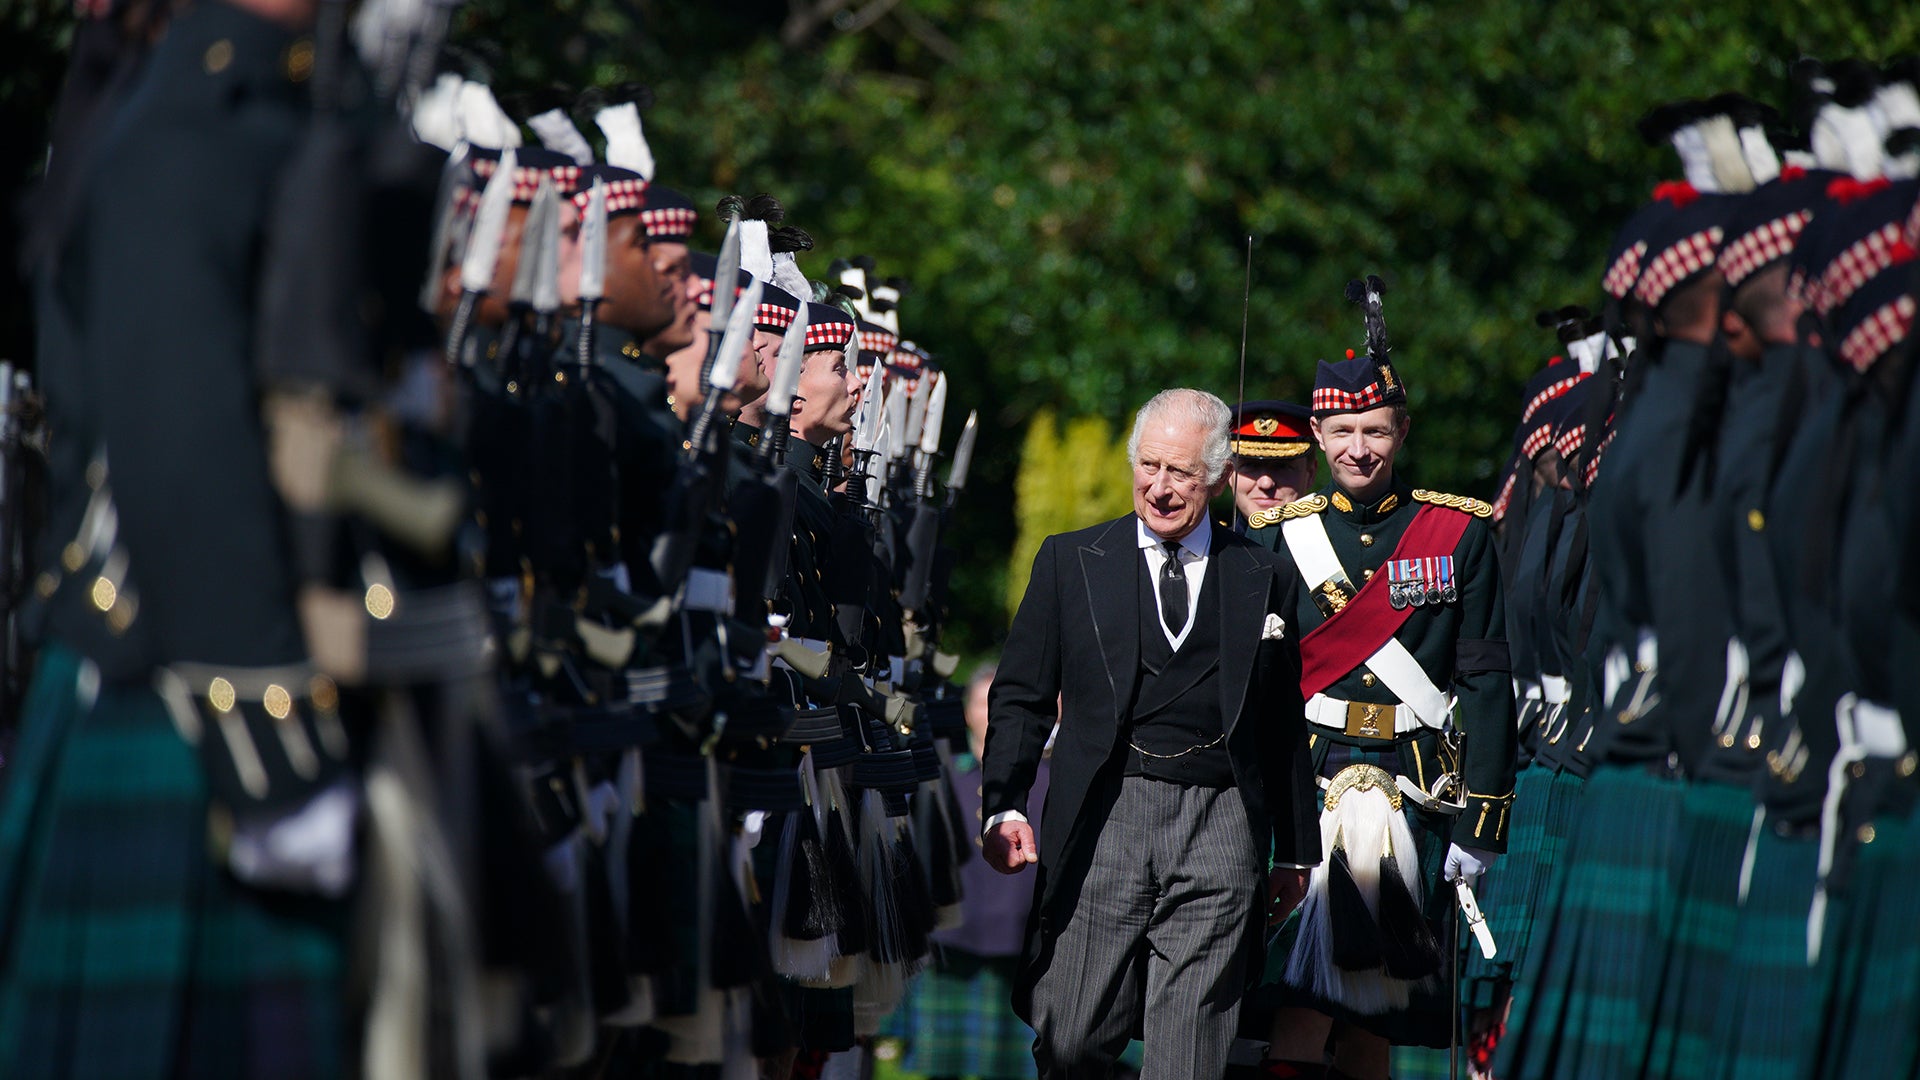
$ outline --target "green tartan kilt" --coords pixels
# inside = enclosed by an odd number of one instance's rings
[[[1546,824],[1554,773],[1545,767],[1528,766],[1517,775],[1506,853],[1489,868],[1476,893],[1498,951],[1492,960],[1484,958],[1477,946],[1467,948],[1465,1002],[1469,1008],[1494,1008],[1502,1002],[1515,972],[1519,971],[1533,926],[1536,899],[1549,871]]]
[[[1851,882],[1830,901],[1817,973],[1822,999],[1803,1013],[1799,1036],[1815,1049],[1812,1074],[1825,1077],[1920,1075],[1920,836],[1920,809],[1899,815],[1882,815],[1871,824],[1872,841],[1859,845]]]
[[[1612,1077],[1638,1075],[1645,1064],[1653,1035],[1653,1018],[1675,905],[1674,876],[1683,810],[1684,784],[1635,765],[1598,767],[1579,798],[1579,817],[1556,864],[1565,868],[1558,896],[1544,897],[1558,912],[1550,934],[1542,938],[1538,927],[1523,977],[1517,988],[1508,1032],[1496,1054],[1496,1076]]]
[[[1569,838],[1577,823],[1587,780],[1570,771],[1554,773],[1545,796],[1546,810],[1539,861],[1541,878],[1529,916],[1527,951],[1513,967],[1514,978],[1505,1033],[1495,1051],[1522,1060],[1529,1046],[1551,1045],[1557,1037],[1563,987],[1543,985],[1544,967],[1557,946],[1564,949],[1576,930],[1564,917],[1562,903],[1570,874]],[[1500,1071],[1497,1075],[1529,1075]]]
[[[1756,807],[1750,789],[1725,783],[1695,782],[1687,785],[1684,797],[1685,845],[1675,870],[1679,901],[1654,1016],[1654,1031],[1647,1076],[1698,1077],[1710,1071],[1717,1062],[1715,1039],[1721,995],[1726,991],[1728,968],[1738,914],[1738,885]]]
[[[1724,1080],[1796,1080],[1807,1075],[1810,1048],[1798,1030],[1808,1014],[1820,1012],[1818,988],[1807,958],[1808,917],[1817,874],[1818,842],[1816,834],[1784,835],[1763,823],[1756,842],[1748,896],[1740,909],[1714,1041],[1720,1060],[1704,1075]]]
[[[22,729],[0,798],[0,1077],[25,1078],[334,1077],[347,1072],[349,1050],[344,985],[346,904],[258,892],[240,886],[209,854],[207,789],[195,753],[177,734],[162,701],[146,686],[100,686],[90,706],[80,692],[98,680],[75,654],[56,644],[45,649],[25,703]]]
[[[1447,1047],[1451,1040],[1452,993],[1447,981],[1447,960],[1440,974],[1413,986],[1407,1008],[1376,1015],[1363,1015],[1286,982],[1284,974],[1299,932],[1300,912],[1296,908],[1270,937],[1259,982],[1246,998],[1246,1007],[1258,1015],[1282,1008],[1316,1009],[1339,1022],[1354,1025],[1401,1046]],[[1423,886],[1422,906],[1432,931],[1443,945],[1448,941],[1447,920],[1452,918],[1455,902],[1450,888],[1442,889],[1440,879],[1454,818],[1424,811],[1408,800],[1403,809],[1417,848]],[[1384,752],[1354,748],[1345,764],[1367,763],[1397,775],[1402,773],[1398,751]]]
[[[1019,957],[984,957],[946,948],[935,963],[917,977],[887,1027],[907,1042],[901,1068],[911,1074],[937,1076],[977,1076],[987,1080],[1014,1080],[1035,1075],[1033,1052],[1034,1031],[1014,1014],[1010,1000]]]

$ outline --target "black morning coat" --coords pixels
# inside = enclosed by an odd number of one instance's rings
[[[1024,959],[1013,997],[1017,1013],[1030,1016],[1030,990],[1079,895],[1105,813],[1118,793],[1129,743],[1126,737],[1139,670],[1141,557],[1135,515],[1044,540],[1026,592],[1014,618],[990,696],[990,721],[984,754],[983,815],[1017,809],[1036,822],[1040,861]],[[1208,575],[1219,575],[1222,709],[1237,791],[1245,805],[1253,838],[1278,863],[1316,865],[1321,857],[1317,804],[1299,683],[1300,659],[1292,621],[1298,584],[1272,553],[1224,528],[1213,527]],[[1027,795],[1057,713],[1061,728],[1051,757],[1051,787],[1044,808],[1028,807]],[[1249,973],[1258,973],[1263,909],[1248,912]],[[1269,612],[1287,621],[1282,637],[1262,639]]]

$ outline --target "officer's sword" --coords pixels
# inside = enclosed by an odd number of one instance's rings
[[[1246,241],[1246,252],[1243,295],[1243,311],[1242,334],[1239,361],[1239,378],[1236,402],[1236,411],[1244,407],[1245,395],[1246,362],[1249,326],[1251,279],[1251,261],[1254,239],[1253,234],[1248,234]],[[1240,526],[1240,512],[1237,499],[1234,499],[1233,529],[1238,532]]]

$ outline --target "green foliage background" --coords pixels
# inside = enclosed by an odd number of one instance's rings
[[[1676,5],[1663,0],[1485,0],[1471,5],[1423,0],[1160,0],[1119,5],[1063,0],[803,0],[686,4],[654,0],[472,0],[459,14],[456,40],[481,58],[503,90],[645,82],[657,98],[645,119],[666,182],[708,205],[723,192],[773,191],[821,244],[802,268],[823,275],[828,258],[867,252],[914,284],[901,309],[905,334],[935,351],[955,377],[955,405],[982,410],[981,455],[960,523],[955,643],[974,652],[993,647],[1039,536],[1120,512],[1100,477],[1124,477],[1123,435],[1136,404],[1167,384],[1235,393],[1246,237],[1255,236],[1247,395],[1303,398],[1317,361],[1359,344],[1360,321],[1341,299],[1345,280],[1372,271],[1389,281],[1388,320],[1417,421],[1407,464],[1427,486],[1487,495],[1504,455],[1521,382],[1553,346],[1530,318],[1539,308],[1592,300],[1609,232],[1674,166],[1669,152],[1641,145],[1632,123],[1651,104],[1734,88],[1784,105],[1787,65],[1800,54],[1882,60],[1920,46],[1920,7],[1907,0],[1784,0],[1752,5]],[[52,96],[41,65],[0,73],[8,117],[45,108]],[[18,0],[9,29],[54,48],[60,32],[54,0]]]

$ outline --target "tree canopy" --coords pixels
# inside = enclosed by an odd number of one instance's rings
[[[1342,299],[1345,281],[1373,271],[1388,281],[1387,319],[1416,420],[1407,463],[1424,485],[1487,496],[1506,453],[1521,383],[1555,348],[1531,317],[1540,308],[1597,301],[1599,265],[1612,230],[1676,165],[1669,150],[1642,145],[1633,123],[1652,104],[1733,89],[1784,105],[1789,64],[1800,55],[1886,59],[1920,45],[1920,8],[1901,0],[1783,0],[1758,9],[1607,0],[1574,5],[1502,0],[1463,5],[1417,0],[1301,0],[1288,6],[1237,0],[1088,4],[1071,0],[801,0],[682,5],[657,0],[473,0],[457,15],[455,39],[503,92],[644,82],[654,99],[644,118],[665,182],[710,207],[719,194],[772,191],[821,243],[800,265],[820,277],[829,258],[867,253],[913,286],[901,305],[904,335],[930,348],[953,374],[954,406],[982,410],[981,456],[959,520],[958,643],[984,649],[1003,631],[1016,532],[1076,528],[1112,511],[1112,498],[1012,507],[1028,422],[1046,409],[1071,436],[1048,435],[1051,457],[1070,449],[1082,470],[1124,470],[1124,433],[1134,408],[1164,385],[1204,386],[1231,400],[1237,388],[1245,243],[1254,237],[1246,383],[1248,397],[1305,398],[1316,363],[1362,344],[1360,316]],[[1103,444],[1075,419],[1105,420]],[[1069,490],[1023,477],[1018,490]],[[702,242],[719,241],[711,215]]]

